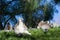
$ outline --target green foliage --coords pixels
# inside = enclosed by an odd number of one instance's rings
[[[32,25],[33,23],[32,23],[32,19],[33,19],[32,14],[34,13],[34,11],[36,11],[37,8],[39,7],[40,0],[30,0],[29,1],[27,0],[25,1],[25,6],[23,7],[24,8],[24,12],[23,13],[29,16],[27,18],[25,18],[27,23],[28,22],[29,26],[32,27],[33,25]],[[25,17],[26,17],[26,16]]]
[[[2,5],[1,8],[2,6],[2,11],[3,11],[1,15],[3,16],[3,17],[7,15],[9,15],[11,17],[4,22],[4,27],[5,27],[8,21],[12,19],[16,19],[15,18],[16,15],[21,13],[24,14],[25,14],[26,23],[27,23],[29,27],[33,27],[34,26],[35,28],[35,23],[37,26],[37,22],[35,21],[36,22],[32,21],[36,19],[33,19],[32,13],[33,14],[34,13],[38,10],[42,10],[44,14],[43,13],[44,17],[45,18],[41,18],[45,20],[43,21],[45,21],[49,20],[53,18],[53,6],[52,8],[51,3],[46,2],[46,4],[41,6],[40,3],[42,0],[19,0],[15,1],[17,4],[13,3],[15,4],[11,4],[14,2],[14,0],[13,0],[7,4],[2,1]],[[14,12],[10,12],[12,9],[13,11]],[[9,12],[9,9],[11,9],[10,10]],[[37,18],[36,20],[38,20]],[[39,12],[37,12],[37,13],[38,13]],[[4,15],[2,15],[2,14],[3,14]],[[27,18],[27,16],[28,16],[28,17]],[[39,17],[39,19],[40,19],[40,18]],[[2,24],[2,23],[1,22],[1,24]],[[7,9],[8,9],[8,10],[7,10]]]
[[[53,7],[51,4],[47,4],[43,7],[44,13],[44,19],[43,17],[44,21],[47,21],[53,19],[53,17],[54,13],[52,12],[54,12]]]
[[[53,29],[49,29],[49,30],[46,34],[40,29],[29,29],[29,33],[30,31],[32,35],[30,36],[24,34],[23,36],[19,37],[14,33],[14,31],[9,32],[1,31],[0,32],[0,40],[60,40],[60,28],[51,28]]]
[[[11,2],[7,4],[2,1],[2,4],[1,8],[2,6],[2,11],[3,15],[1,14],[3,16],[9,15],[11,17],[4,22],[4,28],[6,24],[10,19],[15,19],[15,15],[22,13],[29,15],[29,18],[25,18],[31,21],[29,22],[31,22],[32,16],[32,14],[37,7],[38,9],[38,4],[40,0],[24,0],[26,1],[22,0],[16,1],[17,4],[13,3],[15,4],[11,4],[15,1],[13,0]],[[10,12],[12,9],[13,11],[14,12]],[[11,8],[11,10],[9,11],[9,8]],[[10,4],[10,5],[9,6],[9,4]],[[12,7],[12,5],[13,5],[13,6]],[[7,9],[8,9],[8,10],[7,11]],[[30,24],[31,24],[31,23],[30,23]]]

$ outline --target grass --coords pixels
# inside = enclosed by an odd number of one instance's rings
[[[9,32],[1,31],[0,32],[0,40],[60,40],[60,28],[51,28],[53,29],[49,29],[49,30],[46,34],[40,29],[33,29],[35,30],[32,29],[28,31],[31,32],[32,35],[30,36],[24,34],[23,36],[19,37],[14,33],[14,31]]]

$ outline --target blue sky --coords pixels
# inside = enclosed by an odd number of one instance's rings
[[[60,26],[60,6],[58,5],[56,5],[56,9],[58,10],[58,14],[57,12],[54,12],[54,17],[53,18],[54,22],[58,23]]]
[[[51,2],[51,4],[55,6],[58,12],[54,12],[54,15],[52,20],[51,20],[53,24],[54,22],[60,25],[60,4],[55,5],[53,1],[54,0],[48,0],[46,1]]]

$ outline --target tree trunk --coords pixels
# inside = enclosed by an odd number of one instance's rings
[[[32,22],[33,18],[31,13],[30,12],[28,20],[29,26],[29,27],[33,27],[33,23]]]
[[[3,26],[1,21],[0,24],[0,30],[3,30]]]

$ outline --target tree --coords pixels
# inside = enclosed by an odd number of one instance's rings
[[[46,21],[53,19],[54,12],[53,14],[54,11],[53,6],[51,4],[47,4],[46,6],[45,4],[43,11],[44,9],[44,16],[43,20]]]
[[[0,30],[2,30],[3,29],[2,20],[3,19],[0,19]],[[2,16],[0,14],[0,18],[2,18]]]
[[[19,13],[25,14],[26,23],[27,22],[28,22],[30,27],[31,27],[36,24],[33,23],[36,21],[33,21],[34,16],[33,18],[32,14],[35,12],[38,13],[35,11],[43,9],[41,10],[45,13],[42,14],[44,15],[43,18],[45,21],[48,20],[52,19],[52,16],[53,12],[52,14],[53,10],[53,7],[52,6],[48,4],[40,6],[42,5],[40,5],[40,1],[43,1],[41,0],[9,0],[11,1],[2,0],[2,4],[1,8],[2,6],[2,11],[3,11],[1,15],[4,17],[6,15],[10,15],[10,18],[5,21],[4,26],[5,28],[6,23],[11,19],[15,19],[15,15],[21,14]],[[40,19],[40,18],[39,17],[39,19]],[[46,18],[47,18],[47,19],[46,20]],[[35,20],[35,19],[34,18],[34,20]],[[52,11],[51,11],[51,10],[52,10]]]
[[[28,22],[30,27],[32,27],[33,24],[32,21],[33,18],[32,15],[34,12],[39,6],[39,1],[41,0],[31,0],[29,1],[27,0],[25,4],[24,12],[28,17],[26,21]]]
[[[11,1],[13,0],[6,1],[8,0],[2,0],[1,2],[2,6],[1,4],[2,10],[1,8],[2,14],[1,15],[3,16],[10,15],[10,18],[5,21],[4,24],[4,28],[6,24],[10,19],[15,19],[15,15],[20,13],[19,12],[18,10],[19,10],[20,5],[19,7],[20,3],[20,2],[16,0]],[[18,11],[18,12],[17,12],[17,11]]]

